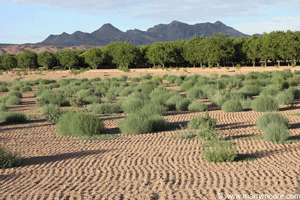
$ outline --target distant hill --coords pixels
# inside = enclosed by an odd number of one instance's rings
[[[212,23],[200,23],[193,25],[191,25],[177,21],[174,21],[169,24],[160,24],[148,29],[147,31],[143,31],[136,29],[123,32],[118,29],[110,24],[105,24],[97,30],[91,33],[86,33],[79,31],[74,32],[73,34],[63,33],[59,35],[51,35],[39,44],[44,45],[76,46],[81,45],[103,46],[108,44],[113,41],[121,40],[131,42],[135,45],[153,44],[154,42],[158,42],[175,41],[179,39],[190,39],[195,35],[209,37],[213,34],[221,33],[225,35],[229,33],[231,37],[244,37],[249,36],[238,31],[226,25],[219,21]]]

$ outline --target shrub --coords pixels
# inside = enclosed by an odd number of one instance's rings
[[[141,78],[135,77],[131,79],[131,82],[140,82],[142,80],[140,79]]]
[[[16,154],[13,154],[9,152],[8,153],[4,151],[4,149],[0,147],[0,169],[4,169],[8,168],[15,167],[19,166],[21,163],[21,158],[20,160]]]
[[[57,130],[59,134],[63,135],[74,136],[95,135],[102,134],[103,132],[104,126],[101,120],[92,115],[88,113],[80,112],[70,112],[63,114],[59,119],[57,125]]]
[[[9,91],[6,86],[2,85],[0,85],[0,92],[8,92]]]
[[[20,98],[22,98],[22,93],[18,91],[14,90],[7,93],[8,96],[16,96]]]
[[[156,86],[151,82],[149,82],[149,83],[142,86],[141,91],[141,92],[145,94],[149,94],[154,90]]]
[[[21,94],[22,93],[27,91],[31,91],[33,89],[28,85],[24,86],[23,85],[20,89]]]
[[[219,145],[212,148],[213,149],[208,149],[204,151],[202,155],[203,159],[209,162],[232,162],[237,156],[236,150],[234,147],[225,145]]]
[[[159,115],[163,116],[164,115],[167,113],[165,106],[164,106],[160,104],[151,102],[151,103],[146,104],[141,110],[141,112],[146,114],[153,115]]]
[[[74,95],[78,98],[81,98],[82,99],[88,96],[94,95],[93,94],[93,90],[89,89],[83,89],[79,91]]]
[[[102,104],[97,104],[88,106],[88,109],[93,110],[91,111],[95,114],[106,114],[119,113],[120,109],[120,105],[119,105],[115,103],[104,103]]]
[[[162,117],[157,115],[150,115],[150,116],[143,113],[138,113],[134,114],[130,114],[126,118],[117,122],[120,124],[120,129],[122,133],[129,134],[138,134],[149,133],[155,131],[161,131],[165,129],[167,125],[167,121]]]
[[[177,102],[176,105],[176,110],[181,111],[188,111],[188,107],[191,102],[191,101],[187,99],[183,99],[183,100]]]
[[[210,117],[208,112],[206,112],[204,116],[198,116],[192,119],[188,122],[187,127],[190,129],[195,129],[204,130],[211,129],[215,128],[217,120]]]
[[[4,103],[0,103],[0,111],[6,111],[7,109],[6,105]]]
[[[227,94],[223,94],[219,92],[215,93],[212,97],[211,95],[209,98],[213,105],[215,105],[221,107],[223,103],[224,103],[229,99],[228,96],[225,95]]]
[[[145,104],[145,100],[138,98],[131,97],[127,97],[127,99],[125,99],[121,106],[124,112],[127,113],[133,113],[141,109]]]
[[[270,96],[258,96],[251,102],[251,106],[252,110],[259,112],[276,111],[278,107],[278,104],[274,98]]]
[[[180,87],[182,91],[187,91],[193,87],[195,83],[196,82],[189,80],[191,81],[184,81],[181,85]]]
[[[13,96],[9,96],[5,103],[7,105],[20,105],[21,103],[21,99],[17,96],[11,95]]]
[[[58,120],[62,112],[61,111],[59,106],[54,104],[48,104],[44,105],[41,109],[41,113],[42,115],[46,115],[47,120],[53,122],[53,123],[57,123]]]
[[[300,97],[300,90],[296,87],[291,87],[286,90],[287,91],[292,92],[294,96],[294,99],[299,99]]]
[[[155,85],[159,85],[163,83],[163,81],[162,77],[160,77],[156,75],[157,76],[153,76],[151,80],[152,80],[152,81]]]
[[[175,110],[176,108],[176,104],[181,101],[183,100],[182,96],[178,94],[176,95],[175,95],[169,98],[165,103],[169,111],[170,110]]]
[[[230,99],[228,100],[222,104],[221,109],[226,112],[239,112],[243,111],[243,107],[241,103],[240,102],[240,101],[232,99]]]
[[[284,141],[286,141],[289,136],[289,133],[286,126],[282,123],[270,122],[265,129],[264,133],[263,134],[263,139],[266,141],[270,141],[274,143],[284,143]]]
[[[251,107],[252,99],[251,97],[247,97],[246,99],[242,99],[240,102],[242,106],[243,110],[248,109],[252,108]]]
[[[177,78],[174,82],[175,85],[177,86],[181,86],[184,81],[180,78]]]
[[[277,113],[266,113],[264,114],[258,118],[257,123],[256,121],[257,128],[261,130],[265,130],[267,126],[271,123],[284,124],[287,128],[289,124],[289,120],[285,117]]]
[[[195,112],[201,112],[207,110],[208,107],[203,102],[199,101],[194,101],[190,103],[188,107],[188,111]]]
[[[10,88],[10,90],[14,90],[19,91],[22,86],[19,82],[19,84],[17,83],[18,84],[13,84]]]
[[[205,99],[207,97],[200,88],[194,87],[190,89],[189,89],[186,94],[186,96],[187,98],[192,100],[199,99]]]
[[[245,94],[245,95],[254,96],[258,95],[261,91],[261,87],[257,85],[247,85],[243,87],[242,87],[239,91]]]
[[[38,106],[42,106],[46,104],[55,104],[61,106],[65,101],[65,100],[62,95],[56,93],[51,91],[44,91],[37,99],[36,101]]]
[[[292,91],[281,91],[276,95],[276,99],[279,105],[285,105],[292,104],[294,101],[294,93],[293,95]]]
[[[263,95],[276,96],[279,91],[280,91],[278,87],[274,85],[269,85],[261,91],[260,95]]]
[[[0,113],[0,121],[5,124],[14,124],[23,123],[28,121],[28,117],[23,113],[17,112],[8,112],[4,113]]]
[[[214,128],[209,128],[205,129],[205,128],[203,129],[198,131],[197,135],[196,136],[198,139],[206,141],[218,140],[220,135],[220,134],[219,130],[215,130]]]
[[[170,83],[174,84],[175,82],[178,78],[177,76],[173,75],[169,75],[167,78],[167,79]]]

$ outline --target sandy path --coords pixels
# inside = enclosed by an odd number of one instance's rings
[[[298,141],[291,144],[280,145],[269,142],[265,142],[258,138],[249,136],[262,134],[255,126],[257,118],[264,113],[249,111],[234,113],[226,113],[217,109],[210,109],[210,115],[218,120],[217,126],[225,136],[232,136],[232,141],[237,143],[237,153],[255,155],[258,159],[250,161],[227,163],[209,163],[203,160],[201,156],[202,149],[200,140],[176,140],[171,138],[179,132],[175,130],[133,136],[120,134],[120,139],[108,141],[82,141],[73,137],[61,136],[57,134],[55,125],[50,124],[41,116],[32,119],[31,123],[6,126],[0,126],[0,144],[7,149],[18,153],[24,158],[27,165],[15,168],[0,170],[0,199],[123,199],[146,199],[150,200],[161,199],[216,199],[216,194],[296,194],[300,173],[300,145]],[[291,124],[290,134],[293,139],[300,139],[300,117],[291,114],[299,112],[299,105],[292,109],[281,108],[281,113],[289,119]],[[26,92],[23,96],[23,105],[9,108],[31,114],[39,114],[39,108],[33,103],[35,99],[32,92]],[[172,112],[165,116],[169,123],[185,124],[196,115],[203,115],[204,112],[193,113],[185,112]],[[120,117],[104,117],[103,122],[110,131],[119,133],[116,122]]]

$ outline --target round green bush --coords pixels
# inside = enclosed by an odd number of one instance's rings
[[[21,99],[17,96],[11,95],[13,96],[9,96],[5,103],[7,105],[20,105],[21,103]]]
[[[129,134],[138,134],[149,133],[155,131],[160,131],[165,130],[167,126],[167,122],[163,117],[156,115],[150,115],[150,116],[143,113],[137,113],[135,114],[131,114],[125,117],[125,119],[119,121],[120,127],[119,127],[122,133]]]
[[[207,110],[208,107],[203,102],[199,101],[194,101],[190,103],[188,107],[188,111],[195,112],[201,112]]]
[[[175,82],[178,78],[177,76],[173,75],[169,75],[167,78],[167,79],[170,83],[174,84]]]
[[[89,136],[101,134],[103,133],[104,125],[101,120],[92,115],[88,113],[80,112],[70,112],[63,114],[59,119],[57,125],[57,129],[58,133],[62,135],[75,136],[80,136],[89,135]]]
[[[79,91],[74,95],[78,98],[81,98],[82,99],[88,96],[94,95],[93,94],[94,91],[91,89],[83,89]]]
[[[274,97],[270,96],[258,96],[251,102],[251,106],[252,110],[259,112],[276,111],[277,111],[278,107],[278,103],[276,101]]]
[[[292,92],[294,96],[294,99],[299,99],[300,97],[300,92],[299,88],[295,87],[291,87],[286,90],[287,91]]]
[[[165,103],[166,107],[167,105],[168,110],[176,110],[176,107],[177,103],[182,101],[183,99],[184,98],[180,95],[179,94],[175,95],[169,98]]]
[[[15,154],[13,154],[9,152],[4,151],[4,149],[0,147],[0,169],[4,169],[13,167],[17,167],[17,166],[21,165],[21,159]]]
[[[8,92],[9,91],[6,86],[2,85],[0,85],[0,92]]]
[[[191,81],[184,81],[181,85],[180,87],[182,91],[187,91],[193,87],[195,83],[196,82],[189,80]]]
[[[261,91],[260,96],[264,95],[269,96],[276,96],[277,94],[280,90],[277,86],[273,85],[269,85]]]
[[[183,99],[183,100],[176,103],[176,110],[181,111],[188,111],[188,107],[191,102],[191,101],[187,99]]]
[[[274,143],[283,143],[288,139],[289,135],[289,133],[286,126],[282,123],[270,122],[265,129],[264,133],[263,134],[263,139],[266,141],[270,141]]]
[[[229,98],[226,94],[223,94],[219,92],[218,92],[213,95],[209,97],[209,98],[213,105],[221,107]]]
[[[228,100],[222,104],[221,109],[226,112],[239,112],[243,111],[243,107],[241,103],[240,102],[240,101],[232,99],[230,99]]]
[[[47,90],[45,91],[38,97],[36,101],[38,106],[42,106],[46,104],[55,104],[61,106],[65,101],[64,97],[61,95],[57,93],[51,91],[47,91]]]
[[[199,116],[195,117],[188,122],[187,127],[191,129],[195,129],[204,130],[211,129],[215,128],[216,124],[216,119],[211,118],[208,113],[207,111],[204,116]]]
[[[166,114],[167,112],[165,106],[162,105],[157,103],[149,102],[151,103],[146,104],[141,110],[141,112],[146,114],[153,115],[158,115],[162,116]]]
[[[245,94],[246,95],[250,96],[254,96],[258,95],[261,91],[261,87],[257,85],[247,85],[238,90],[241,92]]]
[[[267,126],[271,123],[284,124],[287,128],[289,125],[289,120],[285,117],[277,113],[266,113],[264,114],[258,118],[257,123],[256,121],[257,128],[261,130],[265,130]]]
[[[4,103],[0,103],[0,111],[6,111],[7,109],[6,105]]]
[[[131,79],[131,82],[140,82],[142,80],[140,79],[141,78],[135,77]]]
[[[8,96],[16,96],[20,98],[22,98],[22,93],[19,91],[14,90],[7,93]]]
[[[94,114],[106,114],[119,113],[120,109],[120,105],[119,105],[115,103],[104,103],[100,104],[97,104],[88,106],[88,109],[91,109]]]
[[[181,86],[184,81],[180,78],[177,78],[174,82],[175,85],[177,86]]]
[[[28,121],[28,117],[23,113],[17,112],[6,112],[4,113],[0,113],[0,121],[3,123],[8,124],[12,124],[23,123]]]
[[[189,89],[186,94],[186,96],[187,98],[192,100],[199,99],[205,99],[207,97],[201,89],[196,87],[192,87],[194,88]]]
[[[294,93],[293,95],[292,91],[281,91],[276,95],[276,99],[279,105],[285,105],[292,104],[294,101]]]
[[[147,83],[149,84],[143,84],[142,89],[141,87],[141,92],[144,94],[150,94],[155,88],[156,87],[155,84],[154,84],[151,82]]]
[[[121,106],[122,110],[123,108],[124,113],[132,113],[136,112],[142,108],[145,104],[145,100],[138,98],[131,97],[127,97],[123,102]]]
[[[59,106],[54,104],[48,104],[44,105],[41,109],[41,114],[46,116],[47,120],[53,122],[53,123],[57,123],[58,120],[61,114],[61,111]]]
[[[234,161],[237,156],[236,149],[231,146],[217,146],[210,149],[208,149],[204,151],[202,155],[203,159],[209,162],[230,162]]]
[[[21,84],[13,84],[10,88],[10,90],[14,90],[19,91],[22,86]]]
[[[32,91],[32,88],[28,85],[24,85],[26,86],[22,86],[19,91],[22,93],[28,91]]]

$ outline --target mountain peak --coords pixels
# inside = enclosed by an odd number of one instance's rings
[[[213,24],[218,25],[224,25],[221,21],[217,21]]]

